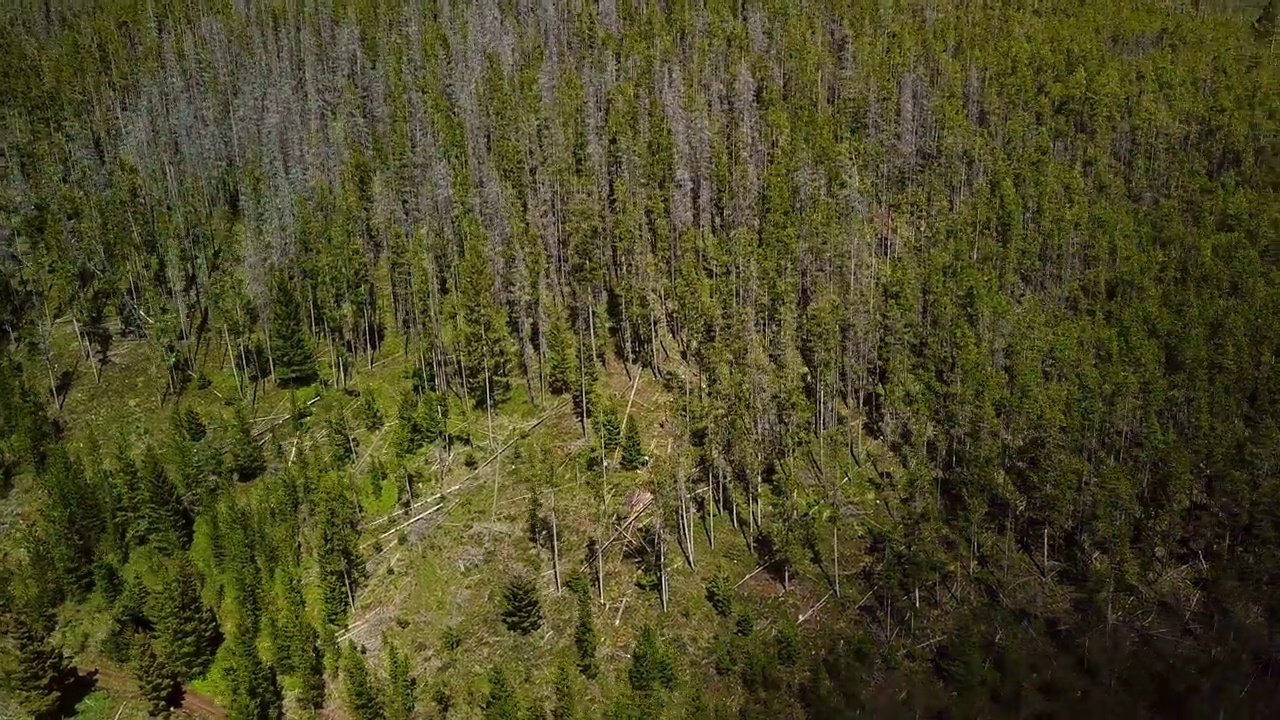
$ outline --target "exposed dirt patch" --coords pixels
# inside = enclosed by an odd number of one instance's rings
[[[229,714],[213,698],[193,691],[184,685],[175,692],[173,709],[191,717],[224,720]],[[94,668],[78,667],[77,671],[83,675],[93,678],[97,686],[119,697],[130,698],[137,696],[136,684],[131,676],[113,667],[100,665]]]

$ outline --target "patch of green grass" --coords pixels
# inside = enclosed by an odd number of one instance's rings
[[[379,492],[375,494],[369,470],[370,463],[365,463],[358,480],[360,491],[360,501],[364,517],[369,519],[385,516],[395,509],[399,496],[401,478],[389,472],[385,474]],[[395,526],[387,523],[386,527],[377,528],[383,532]]]
[[[223,643],[220,647],[208,671],[202,676],[192,680],[189,684],[193,691],[212,697],[217,700],[225,706],[230,698],[230,694],[225,671],[229,658],[229,644]]]
[[[75,706],[75,714],[70,716],[76,720],[144,720],[148,716],[142,703],[135,700],[122,700],[102,690],[94,690]]]

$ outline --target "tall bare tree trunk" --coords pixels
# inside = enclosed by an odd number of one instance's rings
[[[485,375],[486,408],[489,439],[487,443],[492,458],[496,450],[496,445],[493,433],[493,418],[489,368],[486,360],[484,371]],[[501,463],[497,460],[494,464],[494,489],[492,519],[496,522],[496,511],[497,511]]]
[[[273,359],[273,354],[271,349],[272,345],[270,336],[269,325],[264,327],[264,333],[267,343],[267,350],[269,369],[271,381],[274,383],[276,382],[276,376]]]
[[[367,357],[367,370],[373,370],[373,352],[372,337],[369,310],[369,303],[367,297],[364,306],[365,341]]]
[[[603,557],[603,545],[597,542],[596,553],[596,562],[599,598],[602,605],[605,605],[604,580]]]
[[[224,339],[226,344],[228,359],[230,360],[233,376],[236,382],[238,394],[243,398],[244,390],[243,385],[241,380],[241,376],[236,366],[236,360],[228,330],[225,324],[223,327],[224,333]]]
[[[561,580],[558,547],[558,527],[555,509],[555,496],[554,489],[551,493],[551,513],[552,535],[553,565],[553,573],[557,593],[561,592]]]
[[[579,329],[578,338],[578,345],[580,364],[580,370],[581,402],[582,410],[580,420],[584,438],[587,436],[587,418],[588,412],[586,388],[585,377],[585,363],[583,355],[583,345],[581,336],[581,332]]]
[[[658,540],[658,547],[660,571],[660,591],[661,603],[663,612],[666,612],[668,608],[668,591],[667,572],[665,556],[665,533],[661,522],[657,524]]]
[[[47,296],[44,305],[44,313],[45,321],[41,330],[42,352],[51,389],[51,394],[57,408],[61,410],[63,401],[58,392],[57,384],[53,370],[52,331],[52,320],[49,313]]]
[[[709,547],[713,552],[715,548],[715,531],[714,524],[716,512],[717,498],[713,488],[712,471],[709,467],[708,472],[708,490],[707,513]]]
[[[838,518],[833,524],[833,560],[834,568],[833,572],[834,580],[834,591],[837,598],[841,597],[840,586],[839,552],[838,533]]]

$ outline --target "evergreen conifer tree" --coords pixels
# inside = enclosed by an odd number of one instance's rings
[[[421,429],[423,442],[432,443],[444,436],[449,413],[447,397],[441,393],[430,391],[423,393],[419,407],[419,425]]]
[[[143,511],[144,501],[141,478],[138,465],[129,453],[125,441],[117,444],[110,470],[111,491],[117,498],[112,521],[120,533],[123,545],[126,549],[144,544],[146,540],[146,525]]]
[[[657,634],[650,626],[644,626],[631,654],[631,661],[628,671],[628,678],[631,688],[638,693],[647,693],[660,689],[673,689],[676,680],[674,662],[666,650],[661,644]]]
[[[520,578],[509,582],[503,592],[504,608],[501,615],[504,623],[509,630],[526,636],[539,629],[542,623],[542,610],[536,587],[530,579]]]
[[[199,583],[194,567],[184,558],[171,560],[161,573],[161,581],[147,599],[147,614],[155,628],[155,652],[179,679],[186,680],[202,674],[212,660],[220,640],[217,619],[201,598]]]
[[[397,439],[398,451],[402,454],[408,454],[416,451],[425,445],[434,442],[444,435],[447,421],[449,415],[447,399],[444,395],[428,390],[420,392],[406,391],[402,397],[397,412],[399,423],[397,430]]]
[[[139,693],[148,706],[148,712],[152,715],[161,715],[168,709],[168,700],[178,682],[173,670],[156,653],[153,643],[144,633],[136,632],[131,635],[130,650],[130,668],[135,678]]]
[[[293,673],[298,680],[299,686],[299,702],[305,708],[312,710],[317,710],[324,706],[326,693],[324,658],[317,639],[306,651],[307,660],[304,667],[297,669]]]
[[[61,444],[53,444],[45,450],[46,460],[37,477],[43,496],[33,504],[37,514],[31,546],[49,566],[48,580],[55,580],[59,586],[75,597],[81,597],[91,589],[93,578],[92,570],[94,547],[108,519],[93,489],[92,477],[87,477],[79,463],[71,457]]]
[[[188,442],[200,442],[207,435],[207,427],[197,411],[187,404],[176,411],[173,422],[174,432],[177,437]]]
[[[303,313],[288,276],[282,272],[277,272],[272,286],[271,339],[271,356],[277,384],[282,387],[298,387],[313,382],[318,375],[310,339],[305,328]]]
[[[53,645],[49,637],[55,623],[50,608],[40,609],[11,596],[7,587],[0,587],[0,689],[23,710],[38,719],[54,717],[64,689],[75,674],[62,651]],[[6,578],[0,578],[0,583],[7,583]]]
[[[646,464],[647,458],[642,446],[636,419],[630,416],[625,422],[625,429],[623,435],[621,451],[621,464],[624,469],[631,470],[638,470]]]
[[[502,403],[509,391],[509,376],[513,353],[506,314],[496,300],[493,273],[486,255],[484,232],[480,224],[474,217],[468,215],[463,218],[464,248],[459,271],[459,300],[462,304],[459,329],[460,349],[467,368],[467,385],[472,401],[478,406]]]
[[[314,628],[308,620],[305,602],[297,572],[285,571],[285,577],[276,615],[274,638],[277,666],[284,674],[296,674],[305,671],[311,659],[311,648],[317,643],[317,635]]]
[[[405,455],[411,454],[421,447],[425,439],[425,432],[421,425],[422,415],[420,411],[421,403],[421,395],[411,390],[403,392],[397,408],[398,427],[396,429],[396,441],[398,453]]]
[[[383,707],[379,697],[364,654],[353,644],[349,644],[343,655],[343,673],[345,681],[345,695],[347,710],[355,720],[383,720],[384,716]]]
[[[580,673],[587,678],[594,678],[598,671],[597,658],[598,638],[594,623],[591,602],[586,582],[582,575],[576,575],[578,584],[574,591],[577,603],[577,616],[574,633],[574,639],[577,667]]]
[[[226,504],[219,507],[221,512],[218,533],[218,541],[223,557],[222,568],[225,587],[237,606],[239,623],[244,631],[256,633],[262,613],[263,585],[261,578],[262,572],[258,563],[258,555],[262,550],[262,530],[253,520],[253,514],[242,506]]]
[[[522,720],[522,709],[520,700],[513,684],[501,667],[496,666],[489,672],[489,689],[482,706],[484,720]]]
[[[573,720],[579,716],[579,704],[578,689],[576,685],[572,669],[562,662],[557,668],[553,683],[554,702],[551,713],[553,720]]]
[[[213,447],[207,447],[202,443],[176,436],[170,450],[171,465],[175,482],[183,503],[194,514],[215,503],[218,495],[220,481],[217,469],[218,456]]]
[[[296,388],[291,388],[288,395],[290,412],[289,415],[290,423],[295,433],[301,434],[306,427],[306,421],[312,416],[313,412],[311,408],[308,404],[299,404]]]
[[[357,583],[361,580],[362,564],[359,559],[356,541],[358,534],[358,518],[342,483],[331,476],[322,476],[322,484],[315,503],[317,529],[319,534],[316,561],[319,569],[323,619],[325,623],[335,627],[343,626]]]
[[[537,547],[542,547],[550,543],[552,534],[552,528],[550,520],[542,514],[542,503],[540,494],[535,490],[529,494],[527,514],[527,531],[529,541]]]
[[[597,383],[599,375],[598,368],[594,358],[586,357],[585,362],[584,374],[575,370],[573,374],[571,396],[576,417],[584,423],[596,414],[599,403]]]
[[[600,430],[605,453],[611,453],[618,449],[622,442],[622,427],[617,407],[613,402],[603,403],[603,408],[600,414]]]
[[[577,364],[576,350],[568,326],[558,317],[551,325],[548,335],[547,354],[547,375],[548,389],[552,394],[559,395],[576,392]]]
[[[347,465],[354,457],[355,440],[348,423],[343,415],[337,415],[326,424],[329,435],[329,442],[333,460],[339,466]]]
[[[138,468],[138,503],[134,510],[137,527],[135,531],[138,540],[155,545],[165,551],[184,551],[191,540],[192,519],[175,484],[158,457],[154,452],[147,452]]]
[[[128,664],[131,658],[133,634],[151,626],[145,612],[147,589],[145,583],[136,575],[124,581],[122,589],[112,608],[112,621],[108,637],[103,647],[108,657],[122,664]]]
[[[231,705],[228,709],[229,720],[275,720],[282,716],[282,692],[274,669],[263,663],[251,633],[241,629],[233,633],[230,638],[226,677],[230,692]]]
[[[718,574],[709,581],[706,590],[706,598],[720,617],[729,617],[732,613],[732,592],[727,580],[723,575]]]
[[[391,642],[385,642],[387,682],[385,697],[385,720],[409,720],[415,707],[415,680],[410,673],[409,658]]]
[[[253,438],[251,422],[243,405],[236,405],[231,427],[230,454],[230,468],[239,481],[246,482],[259,476],[265,469],[265,459],[261,448]]]
[[[382,412],[371,390],[366,392],[362,395],[361,402],[361,419],[365,428],[370,431],[375,431],[381,429],[384,423]]]

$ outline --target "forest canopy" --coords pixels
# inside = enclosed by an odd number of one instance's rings
[[[1280,702],[1280,89],[1275,3],[678,0],[254,3],[14,3],[0,11],[0,491],[0,695],[33,715],[51,715],[80,661],[119,664],[158,710],[174,686],[212,677],[235,717],[272,718],[340,704],[359,719],[483,713],[485,717],[593,717],[589,696],[618,717],[832,717],[909,708],[970,718],[1087,708],[1102,715],[1258,714]],[[352,638],[357,615],[386,598],[385,544],[423,556],[409,519],[491,473],[477,518],[530,525],[506,541],[543,564],[488,578],[490,632],[510,644],[552,632],[554,649],[524,644],[528,664],[459,669],[463,629],[408,619],[383,642]],[[812,620],[732,584],[759,564],[781,595],[829,602]],[[632,619],[606,593],[625,557],[651,614]],[[522,412],[563,408],[565,422],[514,432]],[[76,607],[111,621],[74,646]],[[111,420],[118,407],[147,406],[145,431]],[[372,531],[374,503],[385,495],[404,514]],[[600,480],[556,495],[566,467]],[[694,606],[720,634],[694,642]],[[511,459],[501,454],[525,435],[547,440]],[[128,389],[87,409],[92,386]]]

